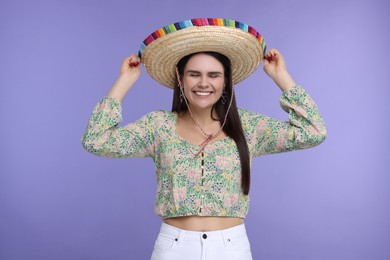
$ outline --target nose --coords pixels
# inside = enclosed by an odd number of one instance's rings
[[[208,80],[207,82],[207,77],[203,76],[201,77],[200,78],[200,82],[198,84],[199,87],[203,88],[207,88],[209,85]]]

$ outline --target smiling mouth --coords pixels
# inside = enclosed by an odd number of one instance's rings
[[[194,91],[195,94],[201,96],[207,96],[211,94],[212,92],[197,91]]]

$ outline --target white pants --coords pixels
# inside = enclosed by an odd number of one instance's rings
[[[206,232],[200,232],[183,230],[167,224],[163,223],[155,244],[151,260],[252,260],[249,242],[244,224],[223,230]]]

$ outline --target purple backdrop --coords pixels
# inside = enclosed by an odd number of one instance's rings
[[[390,260],[390,223],[388,148],[389,110],[385,103],[388,88],[390,32],[388,28],[390,5],[386,0],[345,1],[339,0],[317,1],[306,0],[248,1],[64,1],[23,1],[1,0],[0,5],[0,110],[1,114],[0,145],[0,260],[64,260],[149,259],[161,221],[153,212],[156,183],[152,159],[109,159],[93,156],[82,149],[80,140],[93,107],[107,92],[117,77],[122,59],[139,48],[141,41],[154,30],[173,22],[196,17],[221,17],[235,19],[252,25],[264,35],[269,48],[276,47],[285,55],[290,72],[316,101],[328,126],[328,139],[321,145],[313,149],[263,157],[253,160],[251,206],[246,222],[255,259],[274,260]],[[246,81],[237,86],[238,106],[282,119],[288,119],[277,103],[281,92],[260,68]],[[139,81],[123,102],[125,124],[155,109],[170,109],[172,91],[157,85],[144,71]]]

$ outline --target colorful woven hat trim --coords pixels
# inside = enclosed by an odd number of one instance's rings
[[[255,36],[260,43],[263,49],[265,55],[266,49],[266,44],[262,36],[252,27],[244,23],[233,20],[231,20],[220,18],[196,18],[168,25],[155,31],[144,40],[140,47],[140,49],[138,54],[141,59],[142,53],[146,46],[155,40],[167,34],[183,29],[194,26],[220,26],[233,27],[238,28]]]

